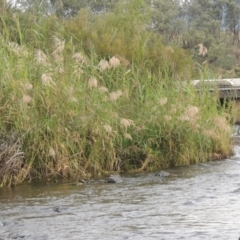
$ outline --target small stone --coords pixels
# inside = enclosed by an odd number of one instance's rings
[[[85,184],[90,183],[90,180],[88,179],[80,179],[79,182]]]
[[[170,173],[163,171],[161,171],[157,173],[156,172],[155,176],[163,177],[167,177],[170,176]]]
[[[77,183],[73,183],[72,185],[76,186],[80,186],[84,184],[81,182],[75,182]]]
[[[122,182],[122,178],[118,175],[112,175],[114,174],[110,175],[111,176],[107,179],[107,183],[118,183]]]
[[[61,212],[59,207],[53,207],[53,211],[56,212]]]

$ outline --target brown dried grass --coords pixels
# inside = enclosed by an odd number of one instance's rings
[[[23,151],[22,152],[22,147],[20,139],[17,133],[14,133],[9,136],[5,138],[2,142],[0,146],[0,181],[3,186],[7,186],[9,187],[17,184],[25,179],[29,171],[29,168],[25,166],[25,155]]]

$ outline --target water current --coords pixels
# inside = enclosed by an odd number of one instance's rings
[[[237,240],[240,236],[240,147],[235,146],[235,156],[229,159],[199,164],[187,167],[181,167],[168,170],[170,176],[163,179],[151,173],[128,175],[122,176],[123,182],[115,184],[94,183],[78,186],[74,186],[69,183],[41,183],[25,184],[9,189],[0,189],[0,240],[7,239],[42,240],[54,239],[85,240],[105,239],[110,240],[127,239],[131,240],[152,239],[165,240],[186,239],[191,240],[204,239]]]

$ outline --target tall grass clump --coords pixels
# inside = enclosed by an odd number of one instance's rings
[[[126,24],[121,14],[116,15],[117,20],[109,13],[103,16],[103,22],[94,29],[95,20],[89,20],[87,12],[65,22],[51,35],[44,30],[50,19],[42,19],[36,29],[28,29],[33,35],[25,35],[26,31],[20,30],[23,23],[19,22],[19,32],[22,39],[21,43],[0,34],[0,105],[0,185],[14,185],[25,180],[63,178],[72,178],[76,179],[94,174],[101,174],[114,171],[143,171],[171,167],[224,158],[231,154],[230,127],[224,109],[219,111],[217,98],[204,94],[198,95],[190,84],[184,84],[179,80],[190,78],[192,65],[189,55],[180,50],[163,46],[158,37],[141,28],[126,16]],[[117,24],[118,17],[124,24],[124,32]],[[108,29],[109,18],[113,21]],[[129,22],[131,31],[127,29]],[[79,33],[76,31],[79,23]],[[85,22],[80,21],[81,16]],[[60,20],[56,24],[62,24]]]

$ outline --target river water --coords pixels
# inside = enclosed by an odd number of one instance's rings
[[[24,184],[11,189],[0,189],[0,239],[22,239],[35,240],[60,239],[79,240],[102,239],[106,240],[123,239],[161,239],[165,240],[186,239],[190,240],[205,239],[237,240],[240,236],[240,147],[235,146],[235,157],[221,161],[217,161],[185,167],[176,168],[168,170],[170,176],[163,179],[152,173],[129,175],[122,176],[124,182],[115,184],[97,183],[92,183],[80,186],[76,186],[66,183],[52,183]]]

